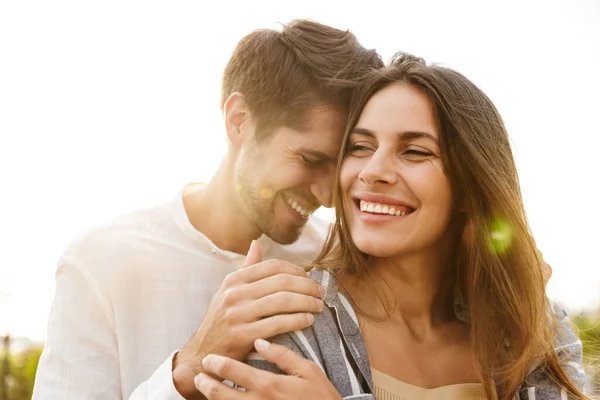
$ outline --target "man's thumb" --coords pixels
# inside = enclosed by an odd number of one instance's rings
[[[253,240],[251,244],[245,260],[241,267],[247,267],[263,261],[262,249],[257,240]]]

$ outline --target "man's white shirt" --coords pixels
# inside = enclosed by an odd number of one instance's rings
[[[181,192],[172,202],[133,212],[82,234],[73,241],[60,259],[56,273],[56,292],[49,319],[47,343],[39,364],[32,400],[51,399],[131,399],[182,400],[172,381],[172,361],[174,354],[188,342],[200,325],[212,298],[228,274],[238,270],[246,256],[219,249],[192,226],[186,214]],[[265,259],[279,258],[301,266],[311,263],[320,251],[329,228],[329,222],[310,217],[297,243],[283,246],[264,236],[259,239]]]

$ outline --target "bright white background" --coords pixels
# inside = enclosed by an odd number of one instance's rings
[[[514,143],[528,215],[539,246],[555,272],[547,291],[574,311],[597,307],[600,301],[600,163],[600,100],[600,3],[594,0],[521,2],[343,1],[262,2],[140,1],[19,1],[0,2],[0,331],[43,339],[54,288],[54,271],[58,257],[75,234],[124,212],[172,198],[185,182],[209,180],[224,153],[224,136],[218,104],[221,72],[236,42],[253,28],[272,27],[297,17],[307,17],[345,29],[351,29],[366,47],[376,48],[387,60],[396,50],[405,50],[459,70],[479,85],[493,100],[503,116]]]

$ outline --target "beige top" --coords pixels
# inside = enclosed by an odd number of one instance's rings
[[[436,400],[440,399],[447,400],[486,400],[484,387],[483,384],[477,383],[457,384],[438,387],[429,389],[405,383],[371,367],[375,398],[378,400]]]

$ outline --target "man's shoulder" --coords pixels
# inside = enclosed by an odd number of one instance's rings
[[[139,256],[145,245],[158,239],[175,226],[173,219],[169,212],[169,204],[161,204],[154,206],[137,209],[120,215],[106,222],[92,227],[76,235],[67,247],[60,260],[61,264],[72,264],[84,267],[89,270],[118,268],[129,263],[134,258]]]

